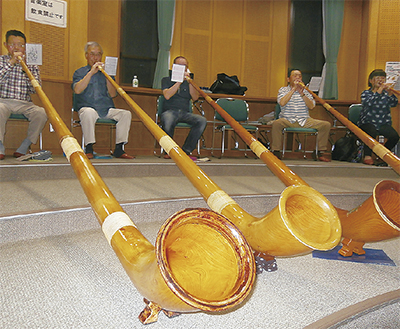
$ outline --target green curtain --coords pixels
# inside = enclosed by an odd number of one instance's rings
[[[173,30],[174,26],[175,8],[175,0],[157,0],[158,33],[159,43],[159,48],[156,67],[154,77],[153,84],[153,88],[160,89],[161,87],[161,79],[169,74],[169,68],[170,50],[172,42]]]
[[[338,89],[337,66],[337,58],[340,45],[344,8],[344,0],[322,0],[323,28],[323,49],[325,57],[325,62],[322,73],[323,80],[320,92],[320,97],[326,99],[338,99]]]

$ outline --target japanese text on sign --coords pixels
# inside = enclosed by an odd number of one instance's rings
[[[26,20],[65,28],[67,25],[67,2],[59,0],[26,0],[25,16]]]

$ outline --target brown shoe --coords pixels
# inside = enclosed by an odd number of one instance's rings
[[[364,158],[363,163],[367,165],[374,165],[374,160],[370,157],[366,158]]]
[[[167,154],[166,154],[162,157],[165,159],[171,159],[171,157]]]
[[[18,158],[25,155],[25,154],[20,153],[18,152],[14,152],[13,155],[15,158]]]
[[[331,162],[331,159],[324,156],[319,156],[318,159],[318,161],[327,162]]]
[[[318,151],[318,153],[314,151],[313,154],[313,158],[315,161],[330,162],[331,162],[331,159],[327,157],[324,156],[322,152]]]
[[[93,159],[94,157],[93,153],[86,153],[87,158],[89,159]]]
[[[136,157],[126,154],[128,153],[124,153],[120,156],[115,158],[126,159],[133,159]]]
[[[5,159],[5,155],[4,154],[0,154],[0,160],[4,160]]]

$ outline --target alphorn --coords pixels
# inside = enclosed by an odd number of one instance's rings
[[[328,200],[309,186],[289,186],[283,192],[279,200],[279,205],[263,218],[258,218],[249,214],[244,210],[206,175],[183,151],[126,93],[110,76],[101,69],[103,73],[112,84],[138,117],[193,185],[201,194],[211,209],[231,220],[242,232],[257,256],[263,257],[268,261],[277,256],[291,256],[305,253],[313,249],[324,250],[329,250],[333,248],[339,243],[341,235],[341,228],[339,219],[335,210]]]
[[[182,312],[207,311],[220,311],[234,307],[246,299],[252,288],[255,277],[255,263],[252,251],[241,232],[226,218],[208,209],[189,209],[176,213],[165,222],[158,233],[155,247],[145,238],[124,211],[84,153],[82,149],[52,105],[39,84],[20,57],[19,60],[22,65],[44,106],[48,117],[56,132],[63,150],[75,172],[107,239],[134,285],[144,298],[147,305],[139,316],[139,320],[145,324],[157,321],[159,311],[163,310],[168,317]]]
[[[302,83],[299,84],[306,89],[324,108],[334,116],[343,124],[350,130],[361,140],[378,156],[389,165],[391,166],[396,173],[400,175],[400,159],[393,153],[375,139],[369,135],[348,119],[336,110],[324,100],[319,97],[306,86]]]
[[[360,254],[364,254],[365,252],[362,247],[366,242],[374,242],[389,239],[400,235],[400,217],[398,204],[400,199],[400,185],[398,182],[386,181],[381,181],[375,187],[372,196],[365,201],[362,205],[350,211],[348,211],[336,208],[342,227],[342,234],[344,238],[342,241],[343,246],[339,253],[344,256],[351,256],[353,252]],[[263,144],[258,141],[220,106],[191,80],[190,82],[202,96],[224,119],[235,131],[252,150],[286,186],[295,185],[309,185],[292,171],[280,160],[271,153]]]

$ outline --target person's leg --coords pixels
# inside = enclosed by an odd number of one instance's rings
[[[387,149],[392,150],[399,140],[399,135],[395,129],[392,126],[388,125],[384,125],[379,128],[378,135],[383,135],[387,140],[385,144],[384,145]]]
[[[99,116],[96,110],[92,108],[88,107],[82,107],[78,112],[79,117],[83,135],[85,143],[85,152],[89,158],[93,158],[93,144],[96,143],[95,134],[95,124]]]
[[[377,130],[373,124],[367,123],[369,124],[364,124],[359,127],[361,129],[369,135],[374,138],[378,135],[378,131]],[[372,155],[372,151],[365,143],[364,146],[364,161],[363,159],[364,164],[372,165],[375,163],[374,162],[371,155]]]
[[[273,120],[271,131],[272,139],[271,146],[271,150],[278,158],[282,158],[280,153],[282,149],[283,137],[283,136],[282,132],[284,128],[292,126],[292,125],[288,120],[284,118],[281,118],[274,121]]]
[[[174,134],[174,130],[178,122],[179,116],[179,111],[177,110],[167,110],[161,114],[160,119],[161,125],[163,130],[164,130],[172,139]]]
[[[313,128],[318,130],[318,150],[321,151],[326,151],[330,132],[331,126],[330,122],[322,120],[312,119],[314,118],[308,118],[304,126],[304,128]]]
[[[318,131],[318,152],[314,150],[314,158],[317,160],[325,162],[331,162],[330,158],[325,157],[322,152],[326,151],[327,149],[328,140],[330,131],[331,125],[328,121],[321,120],[310,118],[308,118],[304,126],[304,128],[310,128],[317,129]]]
[[[44,108],[37,106],[31,103],[25,106],[18,111],[19,114],[23,114],[29,121],[29,125],[27,133],[27,138],[21,143],[20,147],[16,150],[15,154],[19,155],[20,154],[26,154],[31,144],[36,144],[40,134],[44,127],[47,121],[47,116]]]
[[[132,115],[130,111],[121,109],[110,108],[108,114],[105,118],[110,119],[117,121],[116,128],[116,145],[114,150],[113,155],[118,158],[133,159],[134,157],[127,154],[124,150],[124,146],[128,141]]]
[[[5,102],[0,101],[0,160],[3,160],[5,156],[5,148],[3,143],[4,139],[6,123],[11,113],[10,109]]]
[[[179,122],[183,122],[188,124],[192,126],[188,135],[182,147],[183,151],[188,155],[196,148],[198,141],[206,128],[207,122],[206,118],[200,115],[186,112],[186,114],[184,111],[179,119]]]

